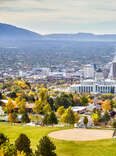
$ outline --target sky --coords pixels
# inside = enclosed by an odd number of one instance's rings
[[[108,33],[106,34],[115,33],[116,35],[116,0],[0,0],[0,22],[3,23],[11,24],[16,26],[28,29],[42,34],[59,33],[70,33],[87,32],[99,34],[101,34]]]

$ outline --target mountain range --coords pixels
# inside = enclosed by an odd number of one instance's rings
[[[108,34],[98,35],[90,33],[83,33],[67,34],[55,34],[43,35],[33,32],[32,31],[20,28],[17,27],[12,25],[0,23],[0,40],[4,41],[5,39],[5,41],[14,40],[20,40],[18,41],[23,40],[69,40],[86,41],[116,41],[116,34]]]

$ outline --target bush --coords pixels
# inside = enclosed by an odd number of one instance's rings
[[[7,142],[8,141],[10,140],[2,133],[0,133],[0,148],[1,146],[1,145]]]
[[[39,145],[37,145],[37,150],[35,152],[35,156],[56,156],[56,153],[53,151],[57,149],[56,148],[55,146],[50,140],[47,136],[45,136],[39,141]]]
[[[30,121],[28,114],[26,112],[22,114],[21,121],[23,123],[29,123]]]
[[[32,151],[30,147],[30,139],[24,134],[20,134],[20,135],[15,142],[15,144],[17,151],[23,152],[22,151],[28,156],[31,156],[32,155]]]

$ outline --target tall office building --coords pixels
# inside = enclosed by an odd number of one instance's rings
[[[116,55],[111,64],[109,76],[110,79],[116,79]]]
[[[86,65],[85,65],[83,69],[83,73],[84,79],[94,79],[95,75],[94,65],[88,64]]]

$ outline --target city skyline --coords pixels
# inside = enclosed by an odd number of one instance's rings
[[[21,1],[13,0],[0,0],[0,5],[1,23],[6,23],[29,29],[38,33],[44,34],[55,33],[70,33],[85,32],[98,33],[96,34],[103,33],[108,33],[106,34],[112,33],[116,33],[115,27],[116,25],[116,16],[115,12],[116,12],[115,6],[116,2],[112,0],[102,0],[104,1],[89,0],[83,1],[85,0],[62,0],[64,1],[58,0],[60,1],[52,0],[19,0]]]

